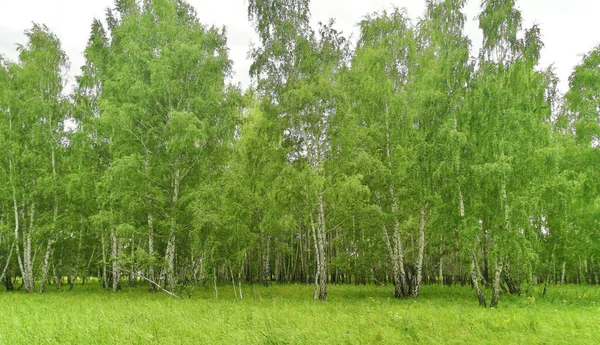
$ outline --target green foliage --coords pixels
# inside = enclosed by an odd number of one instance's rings
[[[473,270],[483,285],[491,283],[494,262],[503,262],[502,285],[534,286],[541,282],[599,283],[600,155],[600,47],[587,53],[571,75],[569,92],[561,98],[553,70],[539,65],[543,44],[540,27],[522,28],[522,17],[515,0],[482,0],[479,22],[484,42],[476,60],[471,58],[471,42],[464,32],[466,0],[427,0],[424,14],[415,22],[400,8],[366,15],[359,25],[360,32],[355,46],[336,28],[334,20],[311,27],[309,0],[249,0],[248,16],[259,36],[259,44],[252,48],[250,73],[256,84],[244,92],[226,82],[232,73],[224,29],[201,24],[193,7],[182,0],[117,0],[102,20],[93,20],[75,91],[67,98],[65,90],[68,61],[58,38],[45,25],[35,24],[25,32],[26,42],[17,46],[17,62],[0,58],[0,264],[9,276],[33,283],[45,268],[47,275],[83,277],[99,271],[106,288],[120,268],[152,275],[164,286],[215,281],[248,282],[357,283],[392,279],[405,286],[402,296],[412,295],[422,277],[426,283],[467,283]],[[305,338],[267,331],[244,340],[272,342],[304,342]],[[425,338],[411,318],[398,341],[438,341],[444,337]],[[366,342],[387,337],[368,338],[328,340]],[[48,253],[48,265],[39,262]]]

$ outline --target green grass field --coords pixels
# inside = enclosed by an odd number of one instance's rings
[[[194,289],[191,297],[179,300],[162,293],[147,293],[145,287],[124,290],[117,294],[101,290],[95,283],[76,287],[73,291],[52,289],[47,294],[0,293],[0,344],[409,344],[413,343],[434,344],[600,344],[600,288],[585,286],[552,287],[546,297],[540,297],[541,287],[529,290],[529,296],[502,296],[498,309],[485,309],[478,307],[476,298],[470,287],[424,287],[418,299],[394,300],[385,288],[372,286],[329,286],[329,296],[325,303],[312,301],[312,286],[244,286],[244,300],[236,300],[231,286],[220,286],[218,300],[212,289],[200,287]]]

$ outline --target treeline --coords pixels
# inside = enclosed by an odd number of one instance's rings
[[[400,8],[368,15],[359,23],[360,33],[355,46],[335,28],[334,21],[311,28],[308,0],[249,0],[248,13],[261,41],[251,52],[254,87],[244,92],[225,82],[231,71],[224,29],[200,24],[194,9],[183,0],[117,0],[102,22],[95,19],[74,91],[67,92],[68,60],[57,37],[47,27],[35,24],[27,33],[27,43],[18,46],[18,61],[0,60],[0,279],[8,290],[45,291],[48,284],[84,284],[91,276],[116,293],[122,284],[147,284],[152,292],[159,287],[172,291],[191,283],[213,284],[220,280],[267,284],[271,282],[315,284],[315,298],[326,299],[328,283],[393,284],[396,298],[418,295],[421,284],[472,284],[482,306],[487,305],[486,291],[491,291],[491,305],[496,307],[501,291],[518,295],[523,284],[599,283],[600,158],[600,47],[587,54],[569,79],[570,91],[561,96],[553,70],[538,66],[543,44],[539,27],[524,29],[514,0],[484,0],[478,22],[485,38],[477,58],[471,59],[470,42],[464,33],[464,0],[428,0],[424,15],[414,22]]]

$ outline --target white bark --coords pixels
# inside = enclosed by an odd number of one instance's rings
[[[23,281],[25,284],[26,274],[23,262],[24,261],[21,257],[19,239],[20,238],[19,231],[19,225],[20,227],[19,218],[19,213],[18,204],[16,198],[16,193],[13,188],[13,203],[15,222],[15,226],[14,230],[16,247],[16,251],[17,255],[18,263]]]
[[[49,271],[49,262],[53,240],[49,238],[44,258],[40,288],[40,293],[44,293],[46,288],[47,279],[47,275]]]
[[[218,292],[217,281],[216,270],[213,266],[213,284],[215,292],[216,299],[218,299]]]
[[[12,255],[15,247],[16,241],[14,241],[11,246],[8,257],[7,258],[6,263],[3,269],[2,274],[0,274],[0,282],[2,282],[3,281],[6,274],[8,268],[10,264]]]
[[[153,216],[152,212],[148,212],[147,216],[148,230],[148,253],[151,260],[153,259],[154,253],[154,233],[153,220]],[[155,279],[154,274],[154,266],[152,261],[151,261],[148,268],[148,273],[149,291],[154,292],[156,291],[156,285],[152,283]]]
[[[318,262],[319,268],[319,298],[321,300],[325,300],[327,295],[327,272],[326,243],[326,239],[325,220],[324,211],[323,196],[320,192],[318,199],[318,215],[317,234],[317,238],[319,243],[318,248],[319,250],[318,255],[320,258]]]
[[[426,215],[426,210],[425,205],[422,204],[420,208],[420,224],[419,228],[418,249],[418,256],[416,264],[416,278],[413,295],[417,298],[422,280],[422,272],[424,257],[425,237]]]
[[[83,227],[84,229],[83,215],[80,214],[80,226],[79,237],[78,246],[75,264],[75,273],[70,285],[69,289],[72,290],[74,287],[80,274],[81,266],[81,251],[83,240]]]
[[[102,259],[102,284],[103,288],[108,288],[107,273],[107,262],[106,253],[105,236],[103,232],[101,235]]]
[[[111,241],[111,249],[112,271],[112,288],[113,292],[118,292],[119,289],[120,277],[119,250],[119,240],[115,230],[113,228],[110,235]]]
[[[167,289],[171,290],[175,290],[176,284],[174,274],[174,268],[175,246],[175,235],[173,231],[172,231],[168,238],[167,247],[165,253],[165,265],[162,276],[163,284]]]
[[[130,239],[131,252],[130,250],[131,257],[131,261],[129,275],[129,286],[131,287],[135,287],[136,285],[137,280],[137,276],[135,272],[135,235],[133,232]]]
[[[176,233],[177,225],[176,218],[177,216],[175,211],[177,202],[179,197],[179,191],[181,179],[181,175],[179,170],[176,170],[174,178],[172,182],[173,191],[172,202],[172,206],[173,212],[171,222],[171,231],[168,240],[167,247],[165,253],[165,265],[162,276],[163,283],[168,290],[175,290],[176,286],[176,281],[174,272],[175,260],[175,251]]]
[[[480,285],[479,285],[477,268],[476,263],[476,256],[474,251],[472,252],[471,269],[471,278],[473,286],[476,291],[478,297],[479,303],[479,305],[485,308],[486,306],[486,300]]]
[[[264,250],[262,257],[262,279],[265,286],[269,284],[270,278],[270,236],[268,236],[263,233],[262,235],[263,241],[265,241],[263,246]]]
[[[393,277],[395,284],[395,298],[407,297],[409,293],[406,278],[406,274],[404,264],[404,255],[403,244],[400,231],[400,223],[397,214],[398,210],[398,206],[395,194],[395,190],[393,182],[390,181],[389,190],[392,206],[392,212],[394,216],[394,224],[391,242],[387,230],[384,225],[384,237],[386,242],[386,246],[388,250],[388,255],[392,263]],[[385,106],[386,124],[386,157],[388,161],[388,168],[392,169],[391,158],[391,143],[389,121],[389,111],[387,102]]]
[[[34,285],[35,283],[33,275],[32,250],[32,235],[33,227],[35,216],[35,202],[32,202],[30,212],[30,221],[27,227],[24,236],[24,244],[23,265],[25,270],[23,278],[23,281],[26,292],[32,292],[34,289]]]
[[[156,292],[156,284],[153,283],[155,279],[154,266],[153,262],[154,254],[154,221],[152,209],[152,199],[150,195],[148,195],[147,200],[147,215],[148,237],[148,253],[151,260],[149,264],[148,271],[148,279],[146,279],[149,283],[149,292]],[[145,169],[148,174],[149,168],[149,153],[147,150],[145,160]]]
[[[310,216],[311,222],[311,226],[314,244],[315,247],[316,265],[314,282],[315,284],[313,298],[316,301],[318,297],[319,283],[320,270],[319,272],[320,264],[320,256],[318,255],[319,249],[316,227],[314,223],[314,221],[312,215]]]
[[[383,229],[384,237],[389,258],[392,264],[392,273],[395,285],[395,290],[394,295],[397,299],[405,296],[405,283],[403,278],[405,278],[404,274],[401,273],[399,264],[402,260],[399,260],[396,242],[395,240],[393,246],[389,237],[387,229],[384,224]],[[394,240],[396,237],[396,233],[394,233]]]
[[[501,258],[497,257],[499,258],[496,258],[496,263],[494,279],[493,286],[493,295],[491,303],[491,308],[496,308],[498,305],[499,298],[501,286],[500,287],[501,282],[501,278],[503,267],[504,266]]]
[[[440,286],[444,286],[443,268],[443,258],[440,254],[439,264],[439,268],[438,266],[439,271],[438,275],[439,279],[439,282]],[[440,251],[441,253],[441,250]]]
[[[551,275],[551,267],[554,263],[555,259],[555,254],[556,244],[555,244],[552,251],[548,265],[548,269],[545,281],[544,282],[544,286],[542,296],[545,296],[547,292]]]

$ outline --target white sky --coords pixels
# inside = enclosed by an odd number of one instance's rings
[[[47,25],[59,38],[71,62],[71,76],[79,73],[79,68],[84,62],[82,54],[89,36],[90,26],[94,17],[104,19],[105,8],[113,5],[113,0],[0,0],[0,53],[13,60],[16,58],[15,43],[25,43],[23,32],[31,26],[33,22]],[[580,62],[581,55],[589,51],[600,43],[600,0],[517,0],[517,6],[522,12],[525,27],[530,27],[534,22],[541,26],[545,47],[542,53],[542,66],[554,65],[561,82],[561,91],[566,91],[568,78],[574,66]],[[248,72],[250,63],[246,58],[251,42],[256,42],[256,37],[247,19],[247,0],[188,0],[197,10],[200,20],[204,23],[227,27],[230,56],[234,63],[234,82],[240,82],[244,87],[249,84]],[[312,0],[311,11],[314,22],[326,21],[330,18],[335,18],[337,23],[336,27],[347,35],[352,34],[357,35],[356,25],[366,14],[385,9],[390,9],[394,6],[406,8],[413,21],[424,13],[425,0]],[[478,14],[480,0],[470,0],[465,10],[469,20],[466,29],[475,49],[479,49],[482,37],[477,22],[472,19]]]

